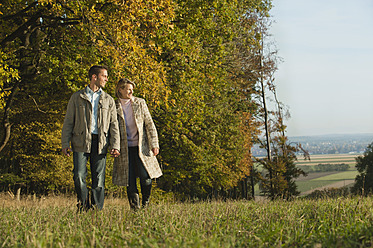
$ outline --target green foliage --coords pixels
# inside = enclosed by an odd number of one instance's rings
[[[62,127],[60,120],[63,119],[62,109],[66,107],[60,105],[59,99],[51,100],[47,95],[37,106],[33,104],[32,98],[25,96],[25,101],[29,101],[29,104],[24,104],[21,109],[14,108],[14,125],[12,138],[7,147],[3,152],[9,156],[17,168],[17,174],[26,184],[26,189],[28,193],[35,192],[46,193],[49,191],[72,189],[71,173],[72,169],[72,161],[60,155],[60,131]],[[46,113],[44,109],[48,110]]]
[[[253,136],[257,128],[253,121],[256,109],[252,96],[257,77],[253,71],[258,60],[253,59],[261,39],[256,30],[260,24],[257,17],[267,16],[271,5],[271,1],[257,0],[172,1],[168,0],[102,1],[8,0],[0,3],[0,62],[4,62],[0,72],[0,85],[9,90],[0,94],[2,106],[0,112],[12,126],[11,138],[0,156],[10,158],[16,168],[12,173],[26,182],[28,191],[47,192],[72,188],[71,171],[72,164],[70,159],[61,156],[59,142],[61,125],[68,99],[72,92],[82,88],[87,84],[87,69],[94,64],[105,64],[110,67],[109,74],[110,80],[105,90],[113,96],[116,82],[122,77],[127,77],[137,82],[136,94],[146,99],[159,132],[161,148],[160,160],[165,175],[157,183],[164,191],[175,191],[188,196],[205,197],[215,190],[225,190],[234,188],[250,174],[251,158],[249,152]],[[108,191],[120,195],[122,190],[107,183]],[[111,159],[108,163],[107,182],[111,180]],[[1,130],[1,138],[6,134]]]
[[[150,1],[137,2],[107,1],[103,4],[96,1],[69,1],[65,2],[53,1],[5,1],[0,6],[0,35],[1,61],[6,62],[0,70],[1,88],[8,90],[1,93],[1,114],[12,126],[11,137],[1,155],[9,159],[16,169],[11,172],[26,182],[27,191],[46,192],[73,188],[71,176],[72,161],[60,155],[60,132],[68,99],[73,91],[83,88],[87,83],[87,70],[93,64],[108,64],[111,68],[110,72],[113,79],[107,86],[107,91],[113,94],[116,81],[123,72],[130,71],[135,75],[155,75],[144,81],[148,88],[138,82],[140,91],[150,100],[163,97],[165,91],[149,89],[152,81],[154,87],[161,82],[162,73],[154,60],[145,52],[142,41],[158,29],[153,26],[147,28],[150,32],[145,32],[145,28],[139,28],[139,20],[148,26],[152,23],[157,26],[163,26],[172,16],[172,10],[169,1]],[[153,17],[138,9],[151,9],[157,13]],[[2,138],[5,134],[2,128],[0,132]],[[116,38],[121,44],[107,37]]]
[[[273,156],[271,162],[266,158],[259,161],[263,166],[266,169],[262,176],[260,185],[263,191],[264,195],[268,196],[272,199],[280,198],[289,199],[294,197],[300,194],[295,183],[295,179],[302,175],[304,176],[308,175],[301,169],[296,166],[297,157],[296,156],[296,152],[300,150],[298,146],[291,145],[288,141],[286,136],[284,136],[284,133],[280,130],[279,134],[272,141],[271,147],[273,152]]]
[[[7,83],[12,80],[18,78],[18,75],[17,70],[10,67],[7,62],[8,60],[8,56],[13,56],[3,53],[3,52],[0,47],[0,109],[2,109],[5,105],[5,98],[10,95],[9,94],[9,89],[6,89]]]
[[[253,110],[253,104],[248,93],[244,99],[241,93],[254,85],[256,80],[240,78],[244,71],[244,59],[236,56],[240,46],[253,46],[255,42],[241,44],[240,38],[245,36],[256,24],[242,25],[245,15],[254,9],[254,5],[248,4],[242,1],[214,1],[210,2],[190,1],[178,1],[179,5],[175,12],[173,31],[158,38],[164,52],[158,57],[164,62],[167,69],[167,85],[171,91],[169,96],[170,104],[163,108],[157,109],[154,116],[160,130],[162,153],[162,159],[165,175],[160,184],[167,190],[174,190],[193,196],[206,196],[215,190],[230,189],[237,185],[240,180],[249,174],[249,166],[243,161],[249,150],[246,144],[246,136],[251,136],[255,127],[244,131],[243,127],[248,120],[241,119],[245,113]]]
[[[14,173],[3,173],[0,177],[0,185],[2,185],[2,186],[1,190],[3,191],[11,189],[15,190],[15,187],[24,184],[24,180],[18,176],[13,174]]]
[[[327,163],[329,164],[318,164],[314,166],[298,166],[300,169],[308,173],[313,172],[319,172],[336,171],[345,171],[349,170],[350,166],[349,165],[344,163],[338,164],[331,164]]]
[[[355,180],[355,184],[353,187],[353,192],[356,192],[360,194],[369,194],[373,193],[373,143],[369,145],[368,146],[363,155],[356,158],[356,167],[358,171],[359,174],[356,176]]]

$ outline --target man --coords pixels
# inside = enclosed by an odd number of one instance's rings
[[[110,143],[111,147],[110,154],[114,157],[120,156],[120,138],[115,101],[111,96],[102,90],[108,80],[108,76],[107,67],[95,65],[91,67],[88,74],[90,81],[88,86],[72,95],[69,101],[65,118],[62,130],[62,151],[66,156],[70,156],[70,152],[73,152],[73,162],[74,166],[73,173],[73,178],[78,201],[78,211],[87,210],[93,206],[99,210],[103,209],[104,199],[104,193],[106,158],[107,149]],[[89,195],[86,182],[88,158],[90,162],[92,178],[91,204],[89,201]]]

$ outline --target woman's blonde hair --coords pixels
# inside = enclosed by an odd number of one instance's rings
[[[115,93],[115,94],[117,98],[121,98],[121,96],[119,92],[119,89],[123,86],[124,86],[128,84],[132,84],[134,89],[136,86],[136,84],[128,79],[126,78],[121,78],[118,82],[116,86]]]

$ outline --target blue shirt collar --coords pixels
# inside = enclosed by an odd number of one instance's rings
[[[97,94],[101,95],[102,91],[102,88],[99,88],[99,90],[95,92],[92,91],[89,86],[86,86],[85,93],[86,91],[86,94],[92,95],[96,93]]]

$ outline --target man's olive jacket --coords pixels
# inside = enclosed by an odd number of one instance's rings
[[[61,135],[62,149],[70,147],[69,145],[71,141],[71,147],[74,152],[80,152],[91,153],[91,144],[92,138],[91,131],[92,105],[84,89],[74,93],[71,97],[68,104]],[[98,147],[98,154],[105,154],[110,144],[112,149],[116,149],[120,152],[120,138],[115,101],[110,95],[103,91],[99,100],[97,117],[98,137],[99,142]]]

